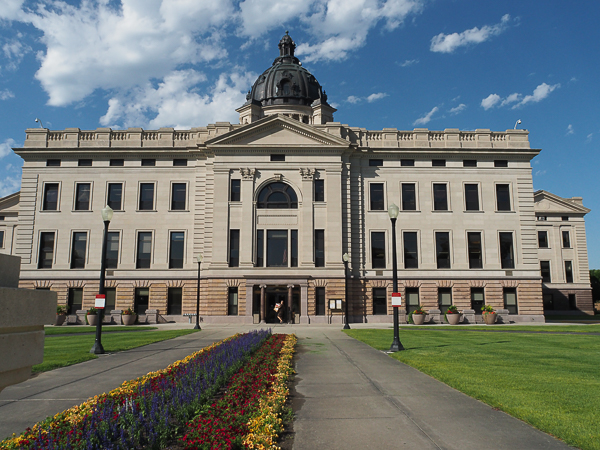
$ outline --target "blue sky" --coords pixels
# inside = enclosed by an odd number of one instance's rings
[[[1,0],[0,11],[0,197],[19,190],[21,161],[10,148],[23,146],[25,128],[37,126],[36,117],[49,129],[141,126],[147,129],[167,127],[187,128],[222,121],[238,122],[234,109],[242,104],[250,85],[278,54],[277,43],[287,29],[298,46],[296,54],[326,89],[330,103],[337,107],[336,122],[373,129],[425,127],[434,130],[488,128],[497,131],[512,129],[518,118],[529,132],[532,146],[543,150],[532,162],[534,186],[564,197],[580,196],[592,212],[586,216],[590,268],[600,268],[600,203],[598,189],[600,128],[598,75],[600,71],[600,4],[591,1],[572,7],[559,0],[486,2],[471,0],[119,0],[56,1]]]

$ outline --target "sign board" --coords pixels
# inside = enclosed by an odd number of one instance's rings
[[[342,299],[330,299],[329,302],[329,309],[332,310],[341,310],[342,308]]]
[[[99,294],[97,294],[95,300],[95,308],[98,309],[104,309],[105,307],[105,295]]]
[[[392,293],[392,306],[394,307],[398,307],[402,306],[402,302],[401,293]]]

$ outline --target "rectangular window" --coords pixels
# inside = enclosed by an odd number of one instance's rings
[[[373,315],[387,315],[387,297],[386,288],[373,288]]]
[[[542,279],[543,282],[547,283],[551,283],[551,278],[550,261],[540,261],[540,267]]]
[[[403,167],[412,167],[416,164],[415,163],[414,159],[401,159],[400,164]]]
[[[508,184],[497,184],[496,187],[497,211],[511,211],[510,192]]]
[[[419,296],[419,288],[406,288],[405,293],[405,300],[407,315],[414,311],[418,308],[420,303]]]
[[[267,230],[267,267],[288,267],[288,234],[287,230]]]
[[[257,230],[256,249],[256,266],[259,267],[264,267],[264,230]]]
[[[433,189],[434,211],[448,211],[447,192],[447,184],[433,184]]]
[[[448,309],[452,304],[452,288],[438,288],[438,308],[441,310],[441,314],[446,314]]]
[[[509,314],[518,314],[517,295],[517,288],[503,288],[504,305],[504,309],[508,310]]]
[[[91,183],[77,183],[76,187],[75,210],[90,210],[90,197]]]
[[[85,261],[87,241],[87,232],[74,232],[72,236],[71,263],[70,269],[80,269],[85,268]]]
[[[124,166],[124,159],[110,159],[109,164],[111,166]]]
[[[58,199],[59,183],[45,183],[44,186],[43,211],[54,211],[58,210]]]
[[[108,232],[107,235],[106,268],[109,269],[116,269],[118,266],[119,252],[119,248],[120,232]]]
[[[568,221],[569,219],[569,217],[567,216],[562,216],[561,219],[563,221]]]
[[[229,267],[239,267],[239,258],[240,236],[240,230],[235,229],[231,229],[229,238]]]
[[[154,183],[140,183],[139,200],[139,210],[154,210]]]
[[[228,290],[228,307],[227,314],[230,315],[238,315],[238,287],[229,287]]]
[[[554,310],[553,294],[543,294],[543,307],[544,311],[553,310]]]
[[[432,160],[432,166],[435,167],[445,167],[446,165],[446,161],[443,159],[436,159]]]
[[[448,269],[451,267],[450,260],[450,251],[449,232],[435,232],[436,242],[436,251],[437,269]]]
[[[569,309],[572,310],[577,310],[576,294],[568,294]]]
[[[0,248],[4,248],[4,231],[2,230],[0,230]]]
[[[325,267],[324,244],[324,230],[315,230],[315,267]]]
[[[416,210],[416,198],[415,183],[402,183],[402,210],[406,211],[410,210],[412,211]]]
[[[173,159],[173,166],[177,166],[181,167],[182,166],[187,166],[188,160],[186,159]]]
[[[317,202],[324,202],[324,180],[322,179],[315,179],[314,182],[314,201]]]
[[[562,242],[563,248],[571,248],[570,239],[570,232],[567,230],[563,230],[562,233]]]
[[[500,232],[499,235],[500,249],[501,265],[502,269],[514,269],[515,267],[514,259],[513,240],[513,233],[509,232]]]
[[[173,183],[172,187],[171,210],[185,210],[186,206],[186,190],[187,186],[186,183]]]
[[[167,315],[182,315],[182,288],[174,287],[170,287],[168,288],[168,292]]]
[[[538,247],[541,248],[548,248],[549,246],[548,235],[547,231],[538,231]]]
[[[291,257],[290,266],[293,267],[298,267],[298,230],[290,230],[291,240]]]
[[[68,293],[68,314],[73,315],[79,310],[83,309],[82,305],[83,301],[83,288],[69,288]]]
[[[482,269],[482,253],[481,232],[468,232],[467,235],[468,246],[469,268],[472,269]]]
[[[506,160],[494,160],[494,167],[504,168],[508,167],[508,161]]]
[[[156,164],[156,160],[154,159],[142,159],[141,162],[141,166],[155,166]]]
[[[326,313],[325,302],[325,287],[318,287],[315,289],[316,316],[317,315],[325,315]]]
[[[184,232],[171,232],[170,235],[169,269],[179,269],[183,268],[184,250],[185,236]]]
[[[385,210],[384,195],[384,183],[370,183],[370,209],[373,210],[381,210],[381,211]]]
[[[39,258],[38,263],[38,268],[41,269],[52,268],[53,260],[53,255],[55,236],[55,232],[40,232]]]
[[[564,262],[565,268],[565,273],[566,283],[573,283],[573,268],[572,261],[566,261]]]
[[[230,201],[235,202],[240,202],[241,200],[241,180],[239,179],[231,179],[230,182]]]
[[[477,167],[477,160],[473,160],[472,159],[468,160],[463,160],[463,167]]]
[[[383,166],[383,160],[381,159],[369,159],[369,166],[374,167],[378,167]]]
[[[403,232],[404,258],[404,269],[414,269],[418,268],[418,247],[417,232]]]
[[[464,184],[465,194],[465,203],[466,211],[480,211],[479,205],[478,184]]]
[[[78,166],[81,167],[88,166],[92,166],[92,159],[79,159],[78,162]]]
[[[385,232],[371,232],[371,244],[372,266],[373,269],[381,269],[386,267],[385,248]]]
[[[138,238],[136,268],[141,269],[146,269],[150,268],[151,264],[152,242],[152,232],[138,232]]]
[[[135,288],[134,307],[134,311],[137,315],[146,314],[146,310],[148,309],[149,303],[149,288]]]
[[[61,160],[59,159],[48,159],[46,162],[46,166],[49,167],[57,167],[61,166]]]
[[[116,309],[116,288],[105,288],[105,314],[110,314],[110,312]]]
[[[485,303],[484,288],[471,288],[471,309],[475,311],[475,314],[479,315],[483,314],[482,313],[481,309]]]
[[[111,207],[114,211],[122,210],[122,205],[123,183],[109,183],[108,186],[107,205]]]
[[[270,161],[276,162],[280,162],[285,161],[285,154],[271,154],[270,157]]]

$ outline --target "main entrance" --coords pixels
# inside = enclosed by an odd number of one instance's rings
[[[296,286],[292,287],[291,292],[292,297],[290,302],[289,295],[290,291],[287,285],[263,285],[264,291],[264,309],[264,320],[268,323],[280,323],[278,318],[277,313],[274,309],[276,303],[280,303],[284,305],[284,312],[283,321],[285,322],[296,320],[296,315],[301,314],[300,297],[300,287]],[[255,285],[253,292],[253,314],[258,314],[263,321],[261,309],[261,285]]]
[[[284,306],[284,312],[283,319],[285,323],[288,319],[288,289],[284,286],[276,286],[272,287],[268,287],[265,294],[266,308],[266,313],[267,315],[266,319],[267,323],[279,323],[279,319],[277,317],[277,313],[274,309],[276,303],[281,303],[286,306]]]

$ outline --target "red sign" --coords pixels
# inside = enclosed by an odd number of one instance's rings
[[[98,309],[104,309],[105,307],[105,295],[101,294],[97,294],[95,300],[95,308]]]
[[[401,295],[401,293],[392,293],[392,306],[394,307],[398,307],[402,306]]]

